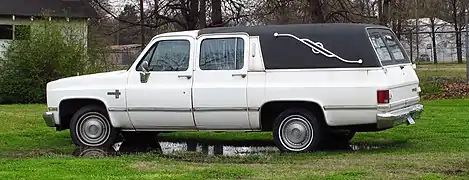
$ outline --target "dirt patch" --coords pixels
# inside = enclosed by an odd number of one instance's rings
[[[47,149],[27,149],[7,150],[3,152],[8,152],[4,154],[0,154],[0,158],[33,158],[37,157],[54,156],[60,156],[64,155],[64,150],[58,149],[49,148]]]
[[[148,170],[156,169],[158,167],[156,163],[152,162],[142,161],[138,161],[140,162],[133,163],[131,166],[131,168],[139,170],[149,171]]]
[[[453,170],[446,170],[442,171],[442,173],[447,175],[454,176],[459,176],[467,174],[468,173],[464,170],[459,169],[455,169]]]

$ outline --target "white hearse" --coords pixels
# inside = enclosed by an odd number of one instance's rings
[[[388,27],[366,24],[303,24],[299,25],[277,25],[246,27],[225,27],[159,34],[152,39],[129,69],[125,70],[65,78],[49,82],[46,88],[48,111],[43,114],[46,124],[58,131],[70,129],[72,141],[78,146],[93,147],[109,147],[119,139],[142,132],[209,131],[241,131],[248,132],[271,131],[276,145],[281,151],[296,152],[315,151],[333,137],[351,139],[355,132],[379,131],[388,129],[400,124],[413,124],[424,109],[420,102],[419,80],[408,56],[392,31]]]

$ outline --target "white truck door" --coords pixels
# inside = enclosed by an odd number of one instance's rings
[[[141,58],[136,66],[132,68],[128,80],[128,87],[126,91],[127,105],[127,109],[131,120],[135,128],[140,129],[195,129],[192,113],[191,89],[192,83],[194,45],[195,39],[191,37],[164,37],[158,38],[150,42],[143,52]],[[148,61],[149,76],[146,82],[141,82],[141,75],[142,69],[140,65],[143,61]]]
[[[194,118],[198,129],[223,130],[244,130],[250,129],[250,125],[248,117],[247,94],[247,61],[249,53],[249,38],[245,35],[205,35],[200,37],[197,41],[197,51],[194,75],[193,94]]]

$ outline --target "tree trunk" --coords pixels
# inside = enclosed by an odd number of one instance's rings
[[[324,2],[321,0],[308,0],[309,2],[310,11],[311,15],[311,22],[314,23],[324,23],[326,22],[326,18],[324,10],[325,6]]]
[[[380,25],[388,26],[387,25],[387,24],[389,21],[390,4],[390,0],[379,0],[378,3],[378,7],[380,10],[379,17]]]
[[[436,41],[435,24],[435,17],[431,17],[430,19],[431,33],[432,43],[433,53],[434,63],[437,64],[438,62],[436,48]]]
[[[399,19],[397,19],[397,26],[398,32],[397,37],[399,40],[403,40],[401,38],[402,32],[403,34],[402,23],[402,19],[399,15]]]
[[[159,19],[157,15],[159,14],[159,0],[154,0],[154,4],[155,4],[153,9],[154,17],[154,24],[158,24],[159,20]],[[150,36],[154,36],[155,33],[158,34],[158,27],[154,27],[153,29],[152,27],[153,34]]]
[[[222,20],[221,4],[221,0],[212,0],[212,13],[211,11],[212,26],[219,26],[223,23]]]
[[[382,15],[383,13],[383,9],[382,2],[383,0],[377,0],[378,16],[378,20],[381,25],[382,17],[383,19]]]
[[[459,64],[463,63],[462,56],[463,55],[462,52],[462,43],[461,32],[456,32],[456,39],[457,53],[457,57],[458,63],[461,63]]]
[[[189,13],[189,17],[187,18],[188,20],[187,24],[188,26],[188,30],[192,30],[196,29],[197,23],[198,25],[199,9],[198,11],[199,5],[199,0],[190,0],[189,9],[190,7]]]
[[[140,0],[140,22],[141,44],[141,50],[143,50],[145,45],[145,37],[144,32],[145,34],[144,27],[144,9],[143,0]]]
[[[456,31],[455,36],[456,34],[456,39],[457,59],[458,63],[462,63],[462,42],[460,28],[458,27],[459,19],[458,20],[457,0],[452,0],[452,10],[453,14],[452,14],[454,29]]]
[[[200,6],[199,11],[199,28],[201,28],[201,29],[206,27],[206,0],[200,0],[199,5]]]

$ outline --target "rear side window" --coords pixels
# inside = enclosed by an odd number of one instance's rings
[[[378,57],[382,64],[383,65],[389,65],[405,63],[411,63],[406,55],[404,50],[397,39],[396,39],[394,35],[390,33],[385,30],[379,30],[382,32],[373,31],[375,32],[370,33],[370,40],[376,52]]]
[[[379,59],[382,63],[386,62],[387,63],[393,63],[391,62],[392,60],[391,55],[387,49],[387,48],[384,42],[380,36],[380,35],[376,33],[371,35],[370,34],[370,38],[374,48],[377,54]]]
[[[389,49],[390,52],[395,59],[395,60],[400,61],[406,60],[405,59],[405,58],[402,50],[397,42],[392,35],[387,33],[383,33],[383,36],[385,40],[385,43],[388,45]]]

